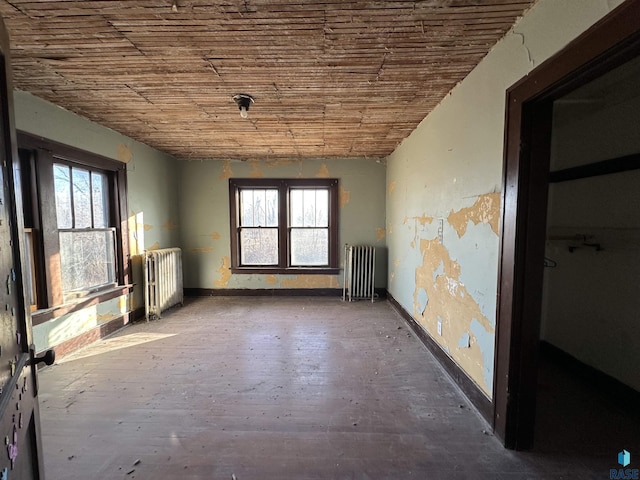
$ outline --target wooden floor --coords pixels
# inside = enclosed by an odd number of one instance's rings
[[[516,452],[505,450],[436,362],[385,301],[344,303],[336,298],[209,297],[188,300],[183,308],[174,309],[160,320],[134,325],[40,372],[41,411],[47,480],[178,479],[296,480],[313,479],[481,479],[608,478],[609,471],[579,455],[561,456],[552,452]],[[612,445],[612,455],[625,445]]]

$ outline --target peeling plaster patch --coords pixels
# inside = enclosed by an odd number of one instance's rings
[[[376,228],[376,240],[379,241],[383,240],[385,238],[386,234],[386,230],[383,228]]]
[[[123,144],[119,144],[117,148],[117,156],[116,158],[120,161],[125,163],[129,163],[132,159],[133,157],[132,153],[130,149],[127,145]]]
[[[338,288],[339,285],[337,277],[333,275],[297,275],[292,278],[284,278],[281,282],[282,287],[293,288]]]
[[[214,232],[209,235],[213,240],[217,240],[221,238],[220,234],[218,232]]]
[[[214,281],[215,287],[226,287],[231,277],[230,262],[230,257],[224,256],[222,259],[222,265],[217,271],[220,275],[220,279]]]
[[[223,180],[227,180],[233,176],[233,172],[231,166],[231,162],[230,160],[226,160],[223,165],[222,171],[219,177],[219,179]]]
[[[160,245],[157,241],[155,242],[146,249],[148,250],[156,250],[160,249]]]
[[[481,223],[489,224],[494,233],[498,235],[498,231],[500,211],[500,193],[492,193],[479,196],[476,202],[470,207],[462,209],[456,212],[451,211],[447,219],[448,223],[456,230],[458,237],[462,237],[466,233],[468,222],[470,221],[477,225]]]
[[[483,371],[484,379],[489,391],[491,392],[493,387],[493,367],[495,343],[495,334],[493,330],[487,330],[483,324],[474,318],[471,323],[470,327],[471,331],[475,337],[476,341],[483,356],[484,364]]]
[[[440,262],[439,266],[438,267],[433,273],[433,280],[435,283],[436,278],[441,275],[444,275],[445,271],[444,270],[444,262]]]
[[[148,224],[144,224],[143,226],[145,231],[148,231],[153,229],[153,225]]]
[[[191,247],[190,252],[197,253],[205,253],[213,251],[215,249],[212,247],[198,247],[196,248],[192,248]]]
[[[251,169],[249,173],[249,177],[252,178],[260,178],[264,177],[264,174],[261,168],[261,166],[262,166],[260,161],[255,161],[255,160],[249,162],[251,167]]]
[[[393,227],[391,223],[388,224],[387,232],[390,236],[393,232]]]
[[[170,230],[174,230],[177,228],[177,224],[176,224],[171,220],[169,219],[163,224],[161,226],[162,229]]]
[[[347,205],[350,201],[350,191],[345,190],[341,185],[339,188],[339,200],[340,208],[342,208]]]
[[[114,314],[110,312],[103,314],[98,314],[96,315],[96,319],[98,324],[102,324],[110,321],[118,317],[119,315]]]
[[[327,163],[323,163],[319,169],[315,176],[318,178],[328,178],[330,177],[330,173],[326,164]]]
[[[424,228],[427,224],[431,224],[435,218],[426,215],[424,212],[421,216],[405,217],[404,221],[405,225],[409,223],[409,220],[413,220],[414,223],[413,227],[414,231],[413,239],[410,244],[411,248],[415,248],[416,243],[419,239],[418,226],[419,225]],[[425,230],[422,227],[421,230]]]
[[[270,285],[277,285],[278,283],[278,279],[276,275],[267,275],[265,278],[266,283]]]
[[[395,259],[394,266],[398,267],[396,266],[398,266],[402,263],[401,259],[397,259],[396,261]]]
[[[470,348],[470,337],[469,335],[466,331],[461,337],[458,342],[458,347],[461,348]]]
[[[388,193],[390,196],[393,192],[396,186],[396,181],[391,181],[388,188]]]
[[[415,270],[414,315],[417,320],[431,336],[480,387],[490,397],[492,393],[492,381],[489,381],[493,371],[493,351],[489,354],[486,346],[494,340],[494,328],[483,314],[479,305],[460,281],[461,268],[459,264],[451,259],[448,250],[436,239],[430,240],[420,239],[420,251],[422,255],[422,265]],[[463,335],[471,331],[477,337],[476,330],[484,331],[485,337],[482,341],[470,339],[468,348],[456,348]],[[426,292],[428,302],[422,311],[422,289]],[[438,334],[438,318],[442,319],[442,335]],[[478,326],[472,328],[476,322]]]
[[[418,290],[417,298],[418,306],[418,311],[422,314],[423,314],[425,310],[428,303],[428,296],[426,291],[423,287]]]

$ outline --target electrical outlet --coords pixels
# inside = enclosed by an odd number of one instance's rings
[[[442,336],[442,321],[439,317],[437,323],[437,331],[438,335]]]

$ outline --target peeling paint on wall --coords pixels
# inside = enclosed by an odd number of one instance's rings
[[[424,213],[420,216],[409,217],[405,216],[403,223],[408,225],[409,220],[413,220],[414,226],[413,224],[414,233],[412,242],[410,244],[411,248],[415,248],[417,241],[419,237],[419,226],[424,227],[428,224],[431,224],[435,218],[426,215]],[[422,227],[420,230],[424,230]]]
[[[326,163],[323,163],[315,175],[315,177],[320,178],[328,178],[330,177],[330,173]]]
[[[282,287],[289,288],[338,288],[339,284],[337,276],[329,275],[297,275],[292,278],[283,278],[281,282]]]
[[[347,205],[350,201],[350,192],[346,190],[341,186],[339,188],[339,199],[340,207],[342,208]]]
[[[163,229],[170,230],[174,230],[177,228],[177,224],[176,224],[171,220],[170,219],[161,225],[162,230]]]
[[[132,153],[130,149],[127,145],[123,144],[119,144],[117,148],[117,156],[116,158],[120,161],[125,163],[129,163],[132,159],[133,157]]]
[[[226,287],[231,277],[230,261],[230,257],[224,256],[222,259],[222,263],[221,267],[217,270],[220,275],[220,279],[215,280],[215,287]]]
[[[265,278],[266,283],[270,285],[277,285],[278,283],[278,277],[275,275],[267,275]]]
[[[251,169],[249,173],[249,177],[252,178],[260,178],[264,177],[264,174],[261,168],[262,164],[262,162],[258,161],[249,161]]]
[[[220,234],[218,232],[214,232],[210,234],[209,237],[213,239],[213,240],[217,240],[221,238]]]
[[[383,228],[379,228],[376,228],[376,240],[379,241],[383,240],[385,238],[386,234],[386,230]]]
[[[388,193],[390,196],[393,192],[396,186],[396,181],[391,181],[388,187]]]
[[[460,265],[451,259],[448,251],[437,239],[429,240],[421,239],[420,250],[423,257],[423,264],[416,269],[416,288],[414,294],[414,316],[439,345],[459,364],[489,397],[492,392],[492,373],[494,346],[494,329],[490,322],[483,314],[479,305],[460,281]],[[467,346],[461,347],[461,339],[471,332]],[[441,321],[441,330],[437,325]]]
[[[232,177],[233,177],[233,172],[231,166],[231,162],[230,160],[226,160],[223,165],[221,174],[220,174],[219,178],[222,180],[227,180]]]
[[[498,235],[500,212],[500,193],[491,193],[479,196],[475,203],[470,207],[462,209],[456,212],[451,211],[447,220],[450,225],[456,230],[458,237],[462,237],[466,231],[468,222],[471,221],[476,225],[482,223],[489,224],[494,233]]]
[[[144,224],[143,227],[145,231],[149,231],[153,229],[153,225],[148,224]]]
[[[191,247],[190,252],[197,253],[205,253],[209,252],[214,251],[214,248],[212,247],[195,247],[197,248],[192,248]]]
[[[157,241],[155,242],[146,249],[148,250],[156,250],[160,249],[160,245]]]

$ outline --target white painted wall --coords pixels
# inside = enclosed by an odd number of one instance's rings
[[[461,82],[396,150],[388,159],[387,182],[387,243],[389,250],[389,292],[470,376],[488,397],[492,397],[496,310],[499,232],[493,227],[500,210],[494,192],[499,192],[501,185],[506,89],[565,46],[622,2],[602,0],[540,0],[490,52],[465,80]],[[440,218],[442,221],[442,244],[439,239]],[[438,323],[442,324],[442,335],[438,335]]]

